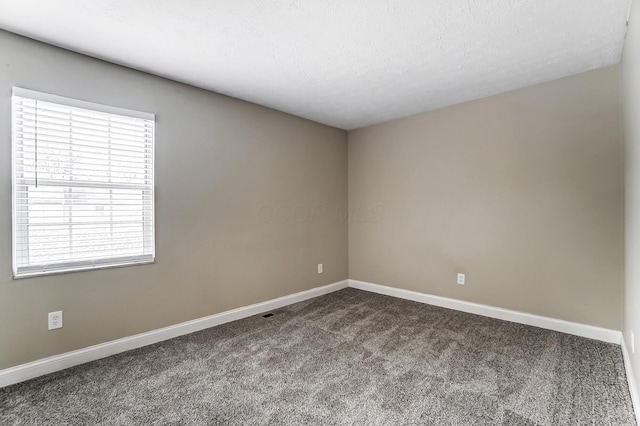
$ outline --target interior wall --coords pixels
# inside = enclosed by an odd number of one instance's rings
[[[115,65],[0,31],[0,235],[0,369],[49,356],[347,279],[347,132]],[[10,100],[12,85],[68,97],[156,114],[156,264],[13,280],[11,260],[11,177]],[[47,312],[63,310],[64,328],[47,332]],[[324,263],[324,274],[317,274],[317,263]]]
[[[624,116],[625,130],[625,169],[626,173],[625,188],[625,228],[626,232],[625,249],[625,315],[623,336],[630,355],[631,367],[636,384],[640,384],[640,329],[640,151],[640,6],[636,1],[633,6],[623,57]],[[630,338],[633,332],[635,336],[635,342]],[[634,349],[632,343],[636,343]]]
[[[622,330],[623,280],[623,155],[621,113],[620,66],[615,66],[349,132],[349,275],[354,279],[618,330]],[[456,285],[456,272],[466,273],[466,285]]]

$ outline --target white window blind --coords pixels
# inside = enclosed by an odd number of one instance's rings
[[[13,182],[13,262],[14,276],[19,277],[132,264],[153,262],[155,257],[154,224],[154,115],[84,102],[14,87],[12,100]]]

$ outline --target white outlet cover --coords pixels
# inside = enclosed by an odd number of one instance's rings
[[[464,285],[465,285],[465,274],[461,273],[458,273],[457,276],[457,284]]]
[[[317,270],[319,275],[320,274],[323,273],[323,264],[318,264]]]
[[[63,327],[63,312],[61,311],[57,311],[55,312],[50,312],[48,315],[48,329],[51,330],[61,328]]]

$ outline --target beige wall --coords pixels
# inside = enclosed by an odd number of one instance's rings
[[[621,120],[620,67],[616,66],[349,132],[349,268],[350,278],[614,329],[622,329],[623,251],[623,154]],[[467,285],[456,285],[456,272],[466,272]]]
[[[0,240],[0,369],[6,367],[346,279],[356,279],[615,329],[622,329],[623,253],[623,191],[620,72],[617,66],[350,132],[348,144],[348,179],[350,222],[347,230],[347,133],[258,106],[75,54],[0,31]],[[115,106],[152,112],[157,115],[156,170],[157,264],[18,280],[11,280],[10,92],[13,85]],[[46,313],[63,309],[65,328],[47,332]],[[638,306],[640,289],[627,280],[627,299]],[[624,70],[629,78],[638,61],[627,51]],[[626,325],[640,327],[637,315],[628,303]],[[467,286],[455,285],[455,272],[467,273]],[[639,110],[637,98],[628,97],[628,113]],[[640,165],[640,144],[628,144],[632,153]],[[639,135],[636,123],[630,123],[628,135]],[[324,263],[325,273],[317,275],[316,263]],[[635,257],[632,244],[627,246],[627,254]],[[639,85],[627,77],[627,88]]]
[[[346,132],[281,113],[62,50],[0,31],[0,234],[0,370],[21,363],[301,291],[347,278],[347,168]],[[18,280],[12,280],[11,251],[10,94],[15,86],[157,114],[156,173],[157,264]],[[47,332],[47,311],[64,310],[64,329]],[[318,276],[315,264],[324,262],[324,273]]]
[[[633,7],[623,58],[625,129],[626,188],[625,195],[625,259],[626,280],[625,289],[625,303],[624,338],[631,356],[631,364],[636,384],[640,386],[640,5],[636,2]],[[635,353],[631,353],[631,332],[635,333]]]

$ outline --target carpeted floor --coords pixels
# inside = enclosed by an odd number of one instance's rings
[[[351,289],[344,290],[274,311],[272,318],[252,317],[62,371],[0,390],[0,425],[26,424],[51,425],[243,424],[260,425],[320,424],[395,425],[411,424],[450,425],[635,425],[619,346]]]

